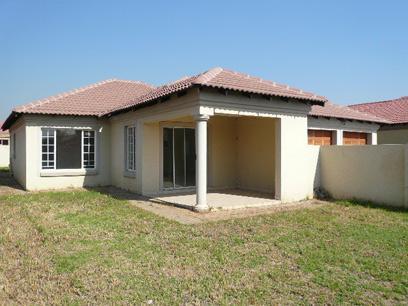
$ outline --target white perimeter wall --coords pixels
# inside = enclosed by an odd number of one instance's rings
[[[407,144],[408,142],[408,128],[403,128],[399,129],[380,129],[378,132],[378,143],[381,144]]]
[[[309,146],[309,156],[308,156],[310,167],[309,186],[311,186],[313,177],[318,184],[314,183],[315,187],[319,186],[326,190],[336,199],[357,199],[370,201],[376,203],[399,207],[407,207],[408,199],[407,193],[408,189],[408,146],[402,145],[379,145],[375,146],[327,146],[317,147]]]

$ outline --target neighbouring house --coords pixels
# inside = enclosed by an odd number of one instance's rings
[[[404,144],[408,143],[408,95],[397,99],[384,101],[375,102],[350,105],[350,108],[384,118],[390,122],[390,124],[383,124],[378,132],[378,144]]]
[[[10,147],[9,149],[10,142],[10,138],[8,130],[4,131],[0,129],[0,167],[9,167],[10,159]],[[0,122],[0,127],[2,126],[3,122]]]
[[[157,88],[139,81],[109,80],[15,108],[2,126],[12,134],[12,156],[11,163],[13,175],[27,190],[105,185],[111,185],[149,196],[186,192],[196,193],[196,210],[208,210],[207,190],[234,188],[266,193],[283,202],[299,200],[312,197],[316,183],[315,171],[319,152],[317,145],[344,144],[376,144],[376,134],[381,124],[387,120],[346,107],[332,104],[324,97],[298,89],[221,68],[214,68],[198,75],[184,78]]]

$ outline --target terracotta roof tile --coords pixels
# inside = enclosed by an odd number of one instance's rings
[[[393,124],[397,124],[408,123],[408,95],[400,98],[392,100],[383,101],[350,105],[349,107],[353,109],[371,114],[376,116],[385,118]]]
[[[291,87],[222,68],[214,68],[195,76],[187,77],[165,85],[156,88],[141,82],[117,80],[109,80],[94,84],[78,89],[21,106],[15,108],[5,123],[5,127],[9,127],[15,119],[15,115],[21,113],[67,115],[80,115],[101,116],[111,114],[118,111],[125,111],[129,109],[169,95],[196,86],[210,87],[265,95],[305,100],[316,103],[323,104],[327,99],[323,97]]]
[[[119,107],[152,90],[153,87],[144,83],[135,81],[128,81],[112,79],[108,80],[81,88],[65,93],[53,96],[14,108],[13,111],[17,113],[55,114],[68,115],[91,115],[98,116],[103,114],[109,108]]]
[[[139,97],[126,107],[129,108],[146,103],[164,96],[190,88],[196,85],[236,91],[282,97],[306,100],[322,103],[328,100],[325,97],[319,96],[312,93],[303,91],[299,89],[276,83],[229,70],[217,67],[195,76],[187,77],[159,87],[151,91],[145,95]],[[118,107],[110,110],[106,113],[127,109]]]
[[[389,123],[389,121],[381,117],[376,116],[372,114],[361,112],[346,106],[342,106],[334,104],[330,102],[326,102],[325,106],[313,105],[312,109],[309,115],[333,118],[340,118],[345,119],[367,121],[381,123]]]

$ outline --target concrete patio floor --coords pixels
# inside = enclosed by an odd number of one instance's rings
[[[207,194],[207,202],[211,211],[222,210],[227,210],[247,208],[272,207],[280,205],[281,201],[274,199],[272,194],[236,189],[228,189],[226,190],[219,190],[209,191]],[[175,194],[161,196],[153,199],[153,201],[166,203],[185,208],[192,209],[194,208],[196,201],[196,195],[193,191],[189,193]]]

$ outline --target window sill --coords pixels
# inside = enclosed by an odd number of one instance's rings
[[[125,170],[123,173],[123,176],[129,178],[136,178],[136,172],[134,171],[129,171]]]
[[[54,177],[75,176],[89,176],[96,175],[98,174],[97,170],[93,169],[86,170],[84,169],[69,169],[65,170],[61,169],[62,170],[41,170],[40,172],[40,176],[43,177]]]

